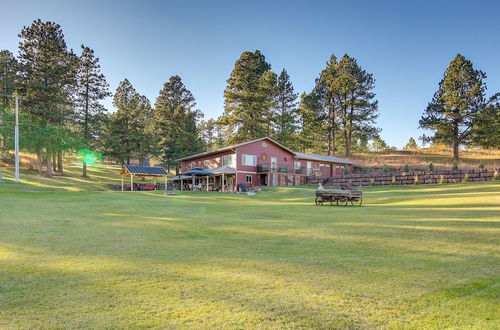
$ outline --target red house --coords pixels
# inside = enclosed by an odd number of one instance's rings
[[[267,137],[257,139],[212,151],[209,151],[177,159],[181,162],[181,173],[195,167],[206,169],[214,173],[210,183],[226,191],[235,191],[240,183],[244,183],[247,187],[256,186],[279,186],[298,185],[306,183],[306,176],[325,176],[342,175],[345,167],[352,174],[354,163],[337,157],[295,152]]]

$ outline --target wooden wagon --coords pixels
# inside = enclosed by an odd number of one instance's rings
[[[329,202],[332,206],[335,202],[337,206],[342,205],[347,206],[348,204],[362,206],[362,191],[358,190],[337,190],[325,189],[323,190],[316,190],[315,204],[319,206],[323,205],[324,202]]]

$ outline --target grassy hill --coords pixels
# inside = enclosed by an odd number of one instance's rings
[[[103,184],[119,181],[118,168],[98,166],[91,169],[92,180],[81,179],[78,168],[67,168],[65,176],[48,179],[22,171],[23,184],[10,183],[11,170],[7,172],[8,183],[0,184],[0,328],[103,328],[107,327],[242,328],[499,328],[498,299],[500,295],[500,182],[443,185],[364,187],[365,202],[362,207],[313,206],[314,187],[275,188],[252,197],[227,193],[185,192],[166,197],[160,192],[111,192],[103,189]]]
[[[402,169],[406,163],[413,169],[428,169],[429,163],[433,163],[435,169],[451,169],[453,158],[451,150],[445,147],[434,147],[432,148],[405,150],[376,152],[358,153],[354,154],[351,159],[361,166],[373,168],[382,168],[386,165],[391,168],[396,169]],[[478,168],[482,161],[487,168],[500,168],[500,150],[463,150],[459,153],[461,158],[458,164],[460,168]]]

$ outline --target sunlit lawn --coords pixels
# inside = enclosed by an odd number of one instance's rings
[[[44,328],[67,327],[91,327],[270,328],[274,327],[357,328],[389,327],[394,328],[451,327],[499,328],[500,268],[500,184],[493,182],[469,184],[365,188],[365,204],[361,207],[313,206],[313,187],[283,188],[261,193],[253,197],[220,193],[188,192],[168,197],[158,192],[122,192],[100,191],[101,184],[119,180],[115,169],[97,167],[90,172],[94,177],[90,183],[79,181],[77,169],[70,169],[66,178],[46,179],[25,175],[24,184],[0,183],[0,327]]]

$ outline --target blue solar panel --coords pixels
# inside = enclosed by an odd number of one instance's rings
[[[159,167],[136,166],[129,165],[124,165],[128,172],[132,174],[143,174],[164,175],[168,175],[168,174],[163,168]]]

